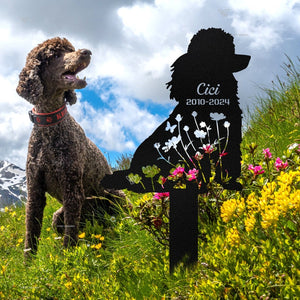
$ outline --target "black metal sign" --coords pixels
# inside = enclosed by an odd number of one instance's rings
[[[219,183],[226,189],[241,190],[242,186],[237,181],[241,171],[241,154],[240,150],[242,113],[237,96],[237,82],[233,74],[246,68],[251,56],[236,54],[232,36],[221,29],[210,28],[200,30],[192,39],[188,47],[187,53],[179,57],[171,67],[172,79],[167,85],[170,90],[170,98],[176,100],[178,104],[168,118],[138,148],[134,154],[129,170],[115,172],[104,179],[101,183],[106,187],[131,190],[139,193],[152,192],[170,192],[170,270],[187,255],[187,264],[197,261],[197,250],[198,194],[205,193],[213,171],[215,181]]]

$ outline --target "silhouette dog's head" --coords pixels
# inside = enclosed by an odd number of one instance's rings
[[[233,42],[233,37],[229,34],[225,33],[222,29],[209,28],[200,30],[192,39],[188,47],[187,53],[181,56],[175,61],[171,67],[172,75],[172,80],[167,83],[167,87],[171,89],[170,98],[179,101],[194,97],[195,92],[199,83],[205,81],[212,85],[222,84],[222,90],[224,94],[222,96],[226,97],[226,89],[232,94],[232,90],[237,90],[237,84],[232,73],[240,71],[247,67],[251,56],[235,54],[235,48]]]

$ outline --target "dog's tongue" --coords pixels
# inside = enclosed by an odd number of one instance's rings
[[[64,75],[64,78],[70,80],[75,80],[76,79],[76,75],[66,74],[68,75]]]

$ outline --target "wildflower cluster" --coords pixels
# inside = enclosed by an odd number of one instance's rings
[[[145,194],[136,201],[135,206],[131,211],[131,217],[140,225],[146,230],[150,232],[162,245],[168,245],[169,237],[169,192],[165,192],[161,193],[149,193]]]
[[[289,164],[287,160],[284,162],[278,156],[275,161],[273,171],[268,164],[272,163],[272,154],[269,148],[263,150],[264,158],[263,158],[268,170],[267,178],[263,178],[262,182],[264,182],[260,190],[253,191],[244,198],[239,193],[235,199],[226,200],[221,207],[221,216],[223,221],[235,227],[241,226],[245,228],[246,232],[250,233],[255,229],[261,228],[261,230],[274,230],[278,227],[287,228],[293,232],[295,232],[300,229],[300,175],[300,167],[289,168]],[[251,164],[247,167],[253,174],[254,177],[265,173],[260,164],[255,167]],[[296,166],[294,162],[290,159],[291,165]],[[296,161],[299,157],[294,157]],[[294,154],[298,155],[296,150]]]

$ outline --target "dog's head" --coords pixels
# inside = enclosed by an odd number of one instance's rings
[[[85,79],[79,79],[77,75],[82,70],[87,67],[90,61],[91,53],[88,49],[80,49],[76,51],[72,45],[67,39],[57,37],[48,40],[31,50],[27,57],[26,64],[19,76],[19,83],[17,89],[17,93],[34,105],[38,103],[45,95],[53,93],[64,93],[64,97],[66,102],[73,104],[76,102],[76,94],[73,89],[80,89],[85,87],[86,83]]]

